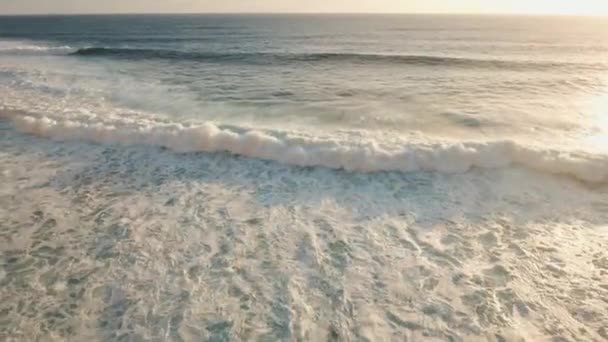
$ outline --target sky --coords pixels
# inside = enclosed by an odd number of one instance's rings
[[[97,13],[138,13],[241,12],[311,12],[352,13],[359,12],[370,13],[475,13],[498,14],[543,14],[608,15],[608,0],[416,0],[0,0],[0,14]]]

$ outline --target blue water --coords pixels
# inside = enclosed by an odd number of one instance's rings
[[[215,341],[354,341],[599,340],[608,336],[607,254],[608,234],[608,22],[607,18],[554,17],[391,15],[125,15],[117,16],[0,16],[0,340]]]

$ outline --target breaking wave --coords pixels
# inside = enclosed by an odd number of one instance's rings
[[[56,46],[41,44],[34,43],[34,42],[6,40],[2,40],[0,43],[0,54],[17,54],[21,55],[34,54],[66,54],[74,52],[74,48],[65,45],[61,46]]]
[[[236,128],[226,128],[209,123],[190,125],[144,120],[114,120],[110,121],[88,120],[65,120],[19,113],[3,112],[0,117],[13,123],[16,128],[25,133],[60,140],[81,140],[99,143],[130,145],[149,145],[167,148],[179,153],[194,152],[226,152],[237,155],[299,166],[317,166],[363,172],[396,171],[406,172],[417,171],[435,171],[447,173],[462,173],[474,168],[501,168],[516,164],[547,173],[568,175],[587,182],[600,183],[608,181],[608,155],[540,148],[520,144],[511,140],[478,142],[435,142],[417,143],[405,141],[397,143],[384,144],[372,139],[359,140],[317,136],[309,136],[293,133],[251,130]]]

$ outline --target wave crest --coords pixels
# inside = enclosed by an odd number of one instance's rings
[[[595,65],[557,62],[505,60],[423,55],[368,54],[354,53],[294,53],[248,52],[224,53],[202,52],[192,52],[162,49],[111,48],[107,47],[89,47],[79,49],[71,54],[75,56],[119,58],[135,60],[150,59],[185,60],[212,62],[225,62],[263,64],[269,64],[301,62],[340,62],[396,64],[431,66],[449,66],[467,68],[483,68],[537,70],[567,67],[580,67],[603,69],[604,65]]]
[[[289,134],[225,128],[209,123],[188,126],[177,123],[118,121],[114,122],[63,120],[12,113],[0,113],[0,116],[12,122],[20,131],[38,136],[62,140],[81,140],[102,143],[130,145],[150,145],[168,148],[176,152],[223,152],[298,166],[319,166],[335,169],[365,172],[394,171],[408,172],[415,171],[435,171],[447,173],[462,173],[474,168],[499,168],[517,164],[533,169],[553,174],[565,174],[587,182],[600,183],[608,181],[608,156],[577,152],[541,149],[519,144],[513,141],[412,143],[404,142],[400,144],[382,145],[373,140],[355,143],[350,140],[342,140],[325,137],[289,135]]]
[[[54,46],[41,44],[37,44],[32,42],[20,41],[14,41],[6,40],[4,41],[0,41],[0,53],[5,54],[43,54],[54,53],[61,54],[72,53],[74,50],[71,46]]]

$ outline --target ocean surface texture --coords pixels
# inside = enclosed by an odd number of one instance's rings
[[[608,341],[608,18],[373,15],[148,15],[112,16],[0,17],[0,341]]]

